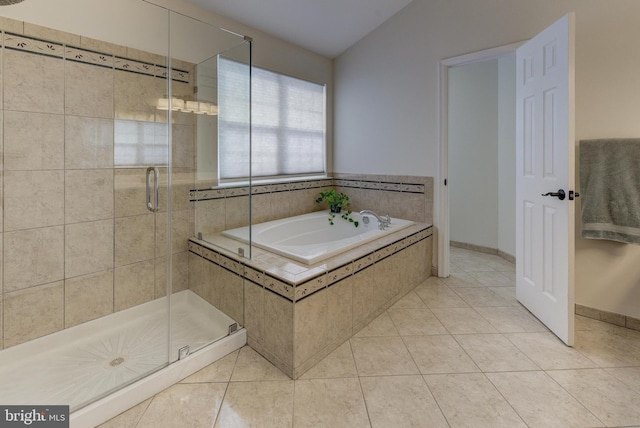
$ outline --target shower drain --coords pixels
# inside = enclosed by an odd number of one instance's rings
[[[122,357],[118,357],[114,359],[108,364],[113,367],[120,365],[126,360]]]
[[[118,356],[112,357],[108,359],[107,360],[104,365],[107,369],[115,369],[121,366],[127,362],[128,358],[128,357],[124,355],[120,355]]]

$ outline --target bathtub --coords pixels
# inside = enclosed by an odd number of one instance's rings
[[[242,227],[223,231],[222,235],[245,243],[249,243],[249,236],[251,232],[251,241],[253,245],[308,265],[314,264],[341,253],[412,225],[413,221],[391,218],[391,224],[384,230],[379,230],[378,222],[374,217],[364,216],[369,218],[368,225],[359,213],[352,213],[351,218],[359,223],[358,227],[344,220],[337,213],[332,226],[328,220],[330,211],[326,210],[257,224],[250,227]]]

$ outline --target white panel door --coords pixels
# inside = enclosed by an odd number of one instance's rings
[[[519,301],[569,346],[573,346],[574,330],[574,156],[575,147],[574,116],[574,16],[571,12],[516,50],[516,95],[517,99],[516,150],[516,277],[516,296]]]

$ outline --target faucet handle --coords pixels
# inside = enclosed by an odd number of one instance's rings
[[[387,225],[391,224],[391,219],[389,214],[387,212],[386,216],[382,217],[382,218],[386,223]]]

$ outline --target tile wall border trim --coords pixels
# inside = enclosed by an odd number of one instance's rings
[[[145,75],[166,79],[168,74],[166,66],[128,58],[121,56],[83,48],[69,44],[18,34],[2,30],[2,47],[11,50],[47,56],[60,59],[122,71]],[[171,80],[182,83],[190,83],[190,72],[173,68],[171,72]]]
[[[64,51],[64,58],[71,61],[99,66],[107,68],[113,68],[114,64],[114,59],[113,55],[105,54],[98,52],[77,47],[70,45],[66,45]]]
[[[224,268],[229,271],[238,275],[255,285],[275,293],[291,302],[296,303],[357,273],[426,239],[433,235],[432,226],[425,224],[417,224],[421,229],[406,236],[397,239],[390,243],[382,245],[369,253],[352,261],[347,261],[340,265],[324,271],[314,277],[308,278],[299,283],[261,269],[254,265],[250,259],[237,260],[200,243],[194,237],[189,240],[188,248],[190,252]]]
[[[3,47],[12,50],[20,51],[58,58],[63,58],[64,54],[64,44],[22,35],[3,31]]]
[[[371,190],[381,190],[395,192],[408,193],[425,194],[425,185],[418,183],[410,183],[399,181],[381,181],[361,179],[352,179],[338,178],[334,180],[336,187],[357,188]]]

